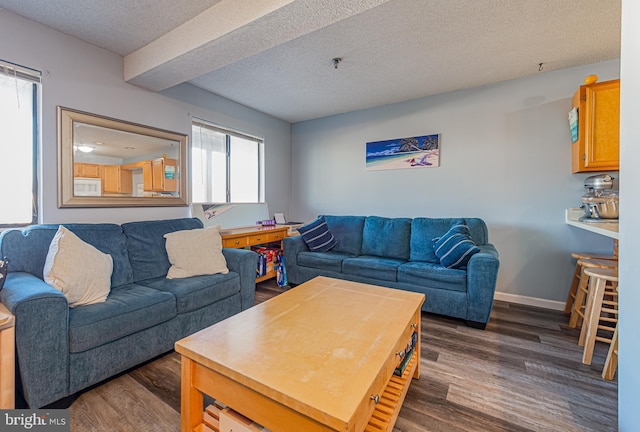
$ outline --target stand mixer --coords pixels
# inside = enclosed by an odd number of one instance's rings
[[[581,208],[583,208],[585,215],[579,219],[584,222],[617,222],[619,206],[618,191],[612,190],[614,178],[607,174],[590,176],[585,179],[584,187],[587,189],[587,193],[583,195]]]

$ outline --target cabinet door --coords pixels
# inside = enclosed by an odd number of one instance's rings
[[[152,160],[152,191],[164,191],[164,184],[163,180],[164,176],[164,159],[162,158]]]
[[[101,165],[96,164],[82,163],[74,163],[74,177],[93,178],[101,178]]]
[[[573,173],[596,171],[614,171],[619,170],[619,109],[620,93],[619,80],[613,80],[581,86],[574,96],[574,106],[578,108],[578,128],[579,132],[578,141],[573,143],[572,154],[572,169]]]
[[[589,169],[602,170],[619,170],[619,127],[620,111],[619,107],[620,95],[619,81],[600,83],[604,85],[586,88],[586,115],[585,146],[586,154],[585,167]]]
[[[119,168],[120,193],[129,194],[133,194],[133,174],[131,170]]]
[[[163,191],[168,192],[175,192],[177,188],[177,164],[175,159],[164,158],[164,163],[163,186]]]
[[[153,183],[152,160],[144,160],[143,163],[143,187],[144,191],[153,191]]]
[[[133,189],[132,186],[132,174],[131,170],[121,169],[121,167],[116,165],[109,165],[104,167],[104,172],[103,191],[106,193],[116,193],[131,194]]]
[[[96,164],[83,164],[83,177],[92,178],[100,178],[100,166]]]
[[[104,172],[103,191],[109,193],[118,193],[119,189],[118,170],[118,166],[110,165],[104,166]]]
[[[152,184],[153,182],[152,190],[162,192],[176,192],[176,160],[174,159],[159,158],[152,161]]]

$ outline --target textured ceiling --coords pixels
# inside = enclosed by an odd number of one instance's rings
[[[156,91],[186,82],[285,120],[294,122],[542,73],[554,70],[618,58],[620,53],[621,0],[219,0],[60,0],[53,2],[30,0],[0,0],[1,7],[126,57],[123,75],[130,83]],[[334,70],[333,57],[340,57],[344,60]]]

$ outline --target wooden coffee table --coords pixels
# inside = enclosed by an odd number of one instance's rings
[[[421,306],[425,295],[410,292],[327,278],[319,277],[177,342],[175,350],[182,355],[181,414],[181,428],[182,432],[211,430],[203,422],[203,393],[208,395],[272,431],[337,431],[392,430],[412,377],[419,378]],[[415,331],[418,341],[408,366],[401,377],[393,374],[402,354]]]

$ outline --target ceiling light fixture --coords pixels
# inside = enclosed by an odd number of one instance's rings
[[[86,145],[80,145],[76,148],[80,151],[84,153],[91,153],[94,149],[94,147]]]
[[[337,58],[333,58],[332,60],[334,67],[334,69],[337,69],[339,64],[342,60],[342,58],[341,58],[335,57]]]

